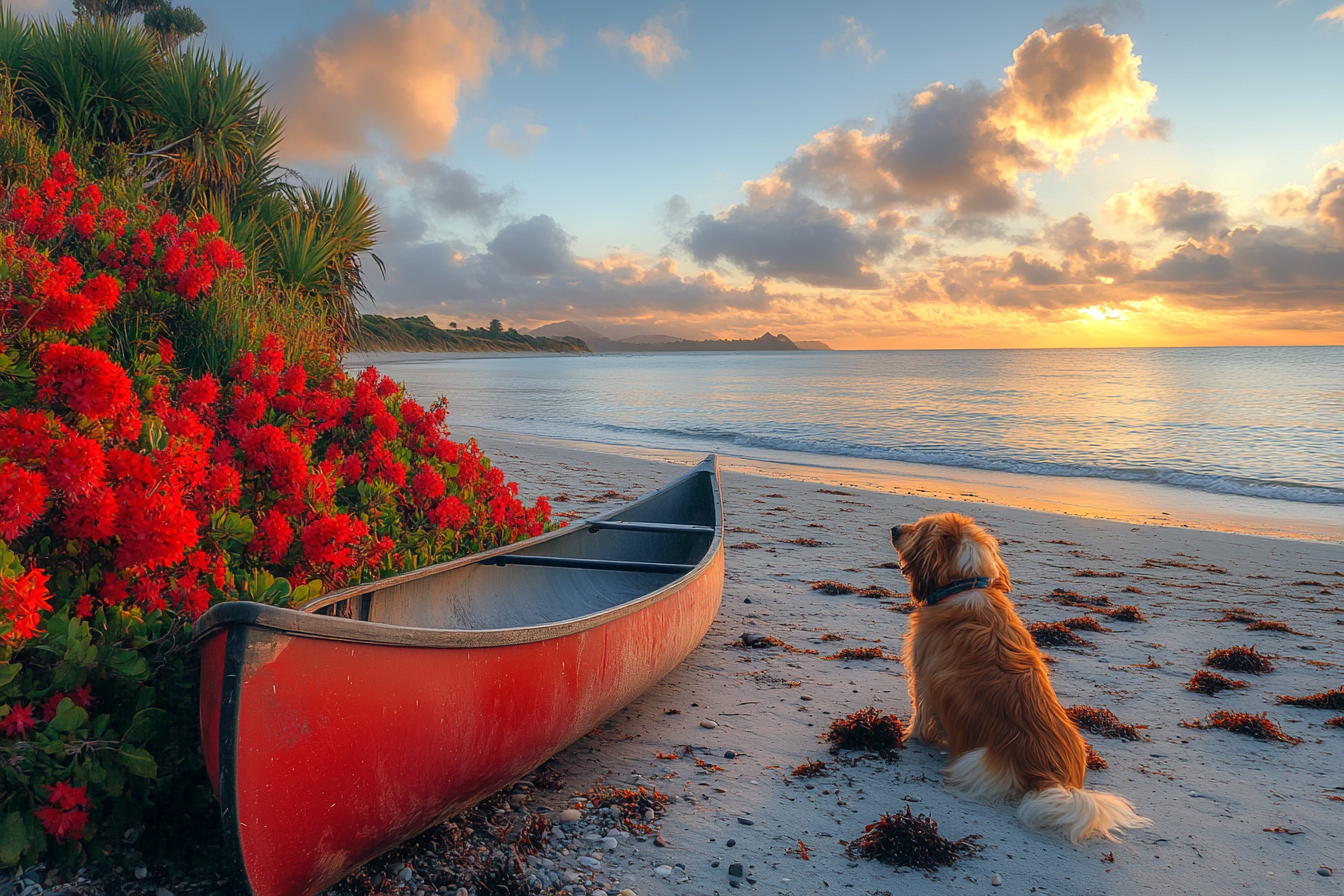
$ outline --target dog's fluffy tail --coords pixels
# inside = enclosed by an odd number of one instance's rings
[[[1017,812],[1020,821],[1029,828],[1062,835],[1079,844],[1093,836],[1100,836],[1110,840],[1117,840],[1116,834],[1126,829],[1145,827],[1151,824],[1151,820],[1138,815],[1129,801],[1117,795],[1103,792],[1055,786],[1025,794]]]

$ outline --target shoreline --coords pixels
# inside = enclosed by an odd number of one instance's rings
[[[546,892],[688,896],[730,892],[729,866],[740,862],[755,884],[739,881],[742,891],[796,896],[806,893],[933,893],[1161,894],[1341,892],[1344,868],[1318,874],[1344,852],[1344,777],[1337,754],[1344,749],[1344,730],[1323,726],[1336,712],[1278,705],[1275,694],[1306,695],[1338,686],[1344,665],[1344,571],[1337,546],[1320,542],[1086,518],[925,494],[861,489],[852,477],[826,480],[762,475],[731,462],[722,471],[727,538],[725,587],[719,615],[699,647],[664,679],[546,764],[566,781],[556,794],[520,787],[507,817],[516,825],[536,810],[558,823],[560,811],[579,806],[580,820],[554,826],[549,842],[524,872]],[[1051,680],[1061,702],[1109,708],[1126,724],[1141,725],[1139,741],[1085,735],[1110,767],[1087,773],[1087,787],[1122,794],[1155,823],[1114,843],[1094,839],[1081,847],[1023,829],[1011,807],[986,807],[946,789],[940,776],[947,757],[929,746],[910,742],[894,762],[864,753],[833,756],[818,739],[832,720],[868,706],[910,719],[904,668],[895,657],[910,618],[896,609],[906,588],[888,541],[889,526],[944,509],[971,513],[999,539],[1015,585],[1011,598],[1025,622],[1054,622],[1086,613],[1050,599],[1055,587],[1138,607],[1146,622],[1123,622],[1097,615],[1101,630],[1082,632],[1091,647],[1049,647]],[[582,518],[665,484],[699,456],[573,444],[480,431],[477,440],[527,497],[548,494],[561,518]],[[933,818],[946,838],[978,835],[982,851],[952,867],[926,873],[848,859],[843,848],[870,823],[906,807]],[[605,849],[595,839],[612,825],[578,796],[599,785],[654,788],[670,797],[654,836],[633,832]],[[1183,689],[1211,649],[1254,643],[1278,668],[1243,688],[1210,697]],[[1216,709],[1267,714],[1301,744],[1269,743],[1235,733],[1184,727]],[[828,596],[810,586],[821,579],[888,589],[895,597]],[[1293,632],[1256,631],[1218,617],[1235,606],[1289,626]],[[840,648],[878,646],[885,657],[867,662],[827,659]],[[793,648],[744,649],[743,631],[773,636]],[[827,763],[822,777],[798,779],[790,771],[811,759]],[[401,866],[375,858],[368,872],[395,874]],[[416,874],[443,858],[432,854],[416,860]]]
[[[1174,486],[1086,477],[1048,476],[759,449],[746,454],[719,453],[721,469],[761,476],[852,487],[866,490],[977,504],[989,504],[1081,518],[1238,534],[1344,544],[1344,507],[1244,496],[1222,495]],[[545,450],[559,448],[682,464],[698,462],[707,452],[570,440],[468,426],[453,430],[458,438],[475,437],[484,447],[489,440],[511,441]]]

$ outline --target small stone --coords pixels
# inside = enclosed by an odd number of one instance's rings
[[[134,875],[137,880],[143,880],[147,878],[148,874],[147,866],[141,865],[134,868]]]
[[[566,882],[571,883],[577,882],[581,879],[581,875],[574,871],[568,870],[563,873],[562,877]]]
[[[1317,874],[1324,877],[1329,877],[1333,875],[1333,869],[1326,866],[1319,866]]]
[[[627,888],[621,890],[618,896],[638,896],[634,890]]]
[[[991,886],[1001,886],[1002,881],[1000,875],[997,873],[993,873],[991,880]]]
[[[609,851],[615,850],[618,845],[617,839],[613,837],[602,837],[600,842],[604,850]]]
[[[645,809],[642,816],[645,821],[652,821],[655,817],[655,812],[651,809]]]
[[[720,865],[720,861],[716,859],[710,862],[711,868],[718,868]]]
[[[607,896],[607,890],[599,888],[591,892],[589,896]]]
[[[749,598],[744,598],[744,603],[749,604],[753,603],[751,602],[753,601]]]
[[[738,755],[737,751],[729,750],[724,753],[724,758],[729,759],[735,759]]]
[[[729,868],[728,874],[733,877],[740,877],[744,876],[744,867],[742,863],[732,863]]]
[[[754,820],[747,818],[741,817],[737,818],[738,823],[744,825],[751,826],[755,824]]]
[[[702,728],[711,729],[715,729],[718,727],[718,723],[714,720],[704,719],[699,723]]]
[[[579,856],[577,860],[579,864],[587,868],[596,868],[602,864],[599,860],[589,856]]]
[[[670,876],[672,872],[672,866],[668,865],[659,865],[654,870],[655,875],[660,878],[665,878]]]
[[[456,892],[455,896],[470,896],[469,891],[464,887],[460,887]]]
[[[800,695],[799,699],[803,701],[812,701],[813,697],[809,695]]]
[[[572,808],[570,808],[561,812],[559,816],[561,823],[571,823],[579,820],[581,816],[580,810]]]
[[[174,894],[169,890],[165,888],[160,887],[155,890],[155,896],[174,896]]]
[[[726,845],[728,847],[732,847],[736,845],[736,840],[731,838],[727,840]]]

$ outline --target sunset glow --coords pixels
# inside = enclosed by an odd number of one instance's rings
[[[1191,5],[964,4],[935,11],[868,2],[840,9],[818,4],[502,4],[473,0],[387,0],[299,5],[204,0],[193,5],[210,27],[204,39],[257,63],[289,121],[282,159],[316,182],[358,165],[384,208],[376,313],[528,328],[568,318],[619,335],[660,332],[691,337],[754,337],[766,330],[846,348],[1304,344],[1344,343],[1344,65],[1344,8],[1324,0]],[[68,14],[68,1],[28,0],[28,14]]]

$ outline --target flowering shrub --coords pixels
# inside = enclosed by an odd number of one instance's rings
[[[215,283],[241,269],[242,261],[207,214],[186,222],[143,201],[123,207],[106,201],[99,184],[82,182],[66,154],[57,153],[40,185],[7,186],[0,195],[0,778],[0,866],[55,858],[70,867],[136,833],[151,817],[179,818],[208,804],[195,741],[197,665],[189,643],[190,623],[213,602],[243,598],[290,605],[342,584],[367,580],[542,533],[550,515],[545,498],[528,508],[475,444],[450,441],[442,402],[425,409],[373,368],[349,378],[331,351],[288,358],[281,338],[269,336],[226,369],[190,376],[180,368],[170,339],[115,345],[109,334],[129,307],[165,309],[209,300]]]

